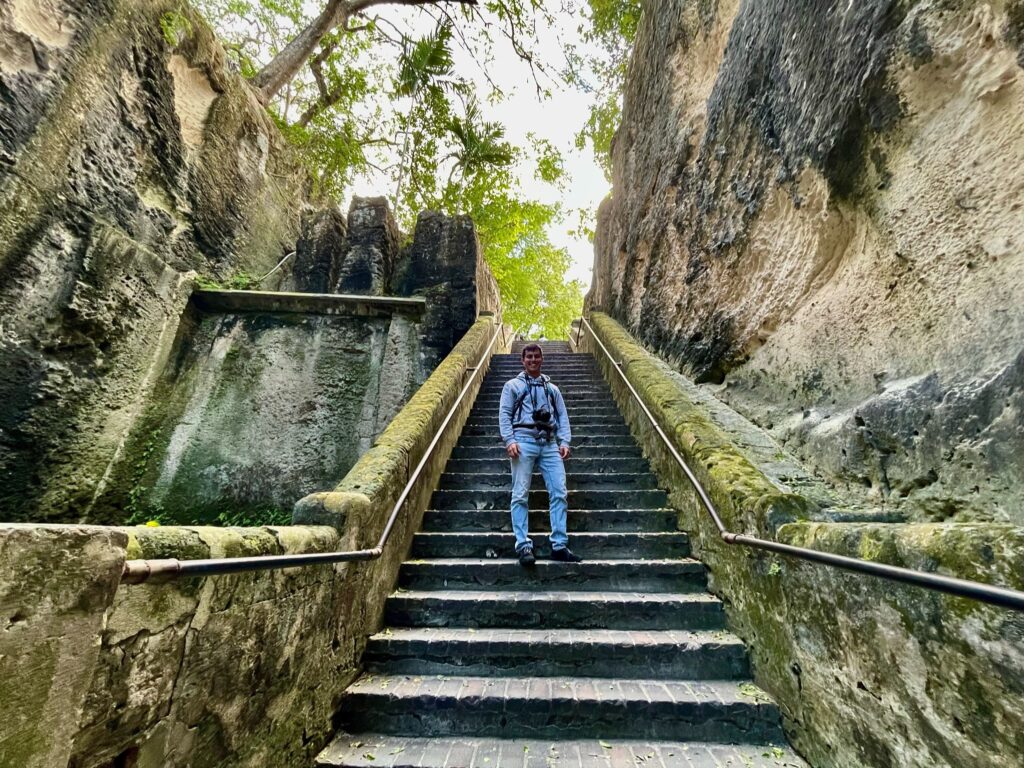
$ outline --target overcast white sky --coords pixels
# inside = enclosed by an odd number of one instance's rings
[[[560,192],[534,179],[534,168],[526,165],[517,168],[524,194],[529,198],[547,203],[559,201],[569,215],[563,223],[552,228],[549,235],[553,243],[566,248],[573,262],[566,279],[579,279],[587,290],[590,286],[593,261],[592,244],[584,237],[574,237],[567,231],[576,226],[575,209],[584,208],[594,214],[599,203],[609,193],[609,186],[594,159],[591,149],[577,150],[573,139],[589,115],[589,99],[587,94],[550,80],[541,80],[552,92],[552,97],[544,102],[539,101],[528,66],[515,55],[507,41],[500,41],[495,47],[495,60],[489,67],[491,77],[508,95],[500,104],[484,106],[486,118],[504,123],[508,138],[514,145],[527,146],[529,133],[551,141],[561,152],[565,161],[566,181],[564,190]],[[572,43],[585,50],[577,32],[578,18],[564,13],[557,28],[542,29],[537,58],[557,69],[564,63],[561,41]],[[478,80],[483,92],[485,81],[478,66],[460,46],[455,48],[456,67],[460,75]],[[351,192],[358,195],[380,195],[389,190],[389,183],[380,178],[357,179]],[[425,23],[424,32],[430,29],[429,23]]]

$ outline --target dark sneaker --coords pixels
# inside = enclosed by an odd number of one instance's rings
[[[568,548],[552,549],[551,558],[552,560],[562,562],[577,563],[582,562],[582,558],[574,554]]]
[[[536,561],[535,555],[532,547],[527,546],[520,549],[518,555],[519,563],[523,566],[533,566]]]

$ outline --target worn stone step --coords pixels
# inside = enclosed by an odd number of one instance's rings
[[[576,564],[564,563],[541,559],[527,569],[512,559],[439,558],[427,560],[411,560],[402,564],[399,571],[398,587],[417,590],[442,589],[513,588],[520,591],[549,590],[573,591],[680,592],[706,589],[706,571],[702,564],[689,558],[679,558],[655,560],[615,559],[592,559]],[[542,537],[531,537],[537,545]]]
[[[576,432],[572,435],[572,446],[575,454],[577,449],[583,448],[593,445],[598,445],[602,447],[629,448],[640,450],[631,434],[611,434],[591,432]],[[456,447],[497,447],[505,449],[499,435],[496,433],[492,435],[461,435]]]
[[[602,442],[598,440],[592,440],[590,435],[574,435],[572,455],[569,461],[601,457],[618,458],[642,458],[642,451],[633,438],[625,436],[609,436],[609,442]],[[501,459],[508,462],[506,450],[502,442],[487,438],[474,437],[464,438],[465,444],[460,440],[453,450],[450,459]]]
[[[658,480],[654,474],[649,472],[621,473],[606,472],[602,473],[583,472],[578,470],[576,464],[570,459],[565,465],[567,488],[572,489],[608,489],[612,490],[653,489],[658,487]],[[511,491],[511,473],[506,461],[505,470],[491,473],[467,473],[445,472],[440,479],[440,488],[446,489],[465,490],[499,489]],[[544,487],[542,475],[535,472],[532,478],[532,488],[540,489]]]
[[[389,628],[370,638],[363,657],[363,664],[367,672],[394,675],[445,675],[549,677],[637,678],[684,680],[707,678],[724,680],[750,677],[745,648],[736,636],[724,631],[565,629],[508,629],[436,628]]]
[[[597,404],[613,402],[611,390],[607,382],[602,379],[596,379],[585,382],[575,381],[571,387],[558,385],[565,401],[574,400]],[[485,379],[482,383],[477,399],[482,402],[486,400],[499,400],[506,382],[497,380],[489,381]]]
[[[587,532],[571,534],[571,550],[583,558],[602,559],[673,558],[689,556],[690,552],[688,536],[681,532]],[[515,541],[513,536],[497,532],[418,532],[414,537],[410,557],[415,558],[515,558]],[[547,557],[551,553],[545,542],[535,541],[537,557]]]
[[[588,380],[596,382],[605,380],[599,368],[593,365],[585,366],[571,365],[551,367],[544,366],[544,375],[548,376],[550,382],[561,387],[567,380]],[[490,368],[483,380],[488,383],[504,383],[513,378],[517,378],[522,369],[506,368]]]
[[[638,741],[608,739],[568,740],[507,739],[466,737],[448,738],[391,736],[374,733],[339,733],[317,759],[319,768],[614,768],[648,766],[655,768],[806,768],[806,764],[788,746],[781,744],[733,745],[704,742]]]
[[[337,715],[338,725],[349,731],[373,731],[397,735],[440,737],[462,735],[504,737],[569,738],[642,738],[757,743],[782,739],[777,706],[751,683],[731,680],[681,681],[527,677],[504,678],[390,675],[366,674],[355,682],[342,696]]]
[[[668,506],[667,494],[663,490],[651,489],[611,490],[569,489],[567,496],[569,509],[602,508],[606,509],[657,508]],[[431,507],[438,509],[506,509],[510,503],[509,491],[491,489],[469,490],[440,489],[433,493]],[[546,490],[531,489],[528,498],[528,508],[544,508],[548,506],[548,494]]]
[[[402,590],[388,597],[385,608],[385,623],[391,627],[543,628],[659,630],[664,629],[715,630],[724,628],[725,620],[722,602],[706,592],[623,592],[492,590]]]
[[[565,401],[565,408],[569,413],[569,418],[592,415],[603,416],[617,416],[621,414],[614,402],[603,402],[591,399],[573,399]],[[475,416],[494,414],[496,419],[501,401],[500,397],[489,397],[484,400],[476,400],[473,404],[473,410],[469,412],[470,421],[476,421]]]
[[[671,532],[677,530],[678,514],[674,509],[664,509],[588,510],[568,510],[567,526],[570,533],[632,531]],[[428,510],[423,517],[423,531],[475,532],[494,531],[512,532],[510,510],[475,510]],[[549,532],[549,513],[546,508],[529,511],[529,527],[531,531]]]
[[[614,457],[598,456],[593,454],[581,456],[576,451],[566,464],[566,473],[596,473],[600,474],[637,473],[649,471],[649,463],[642,456],[628,457]],[[459,474],[470,473],[503,473],[510,476],[510,463],[503,447],[500,447],[500,455],[490,458],[483,457],[460,459],[452,458],[446,466],[446,472]],[[534,475],[540,477],[539,472]]]
[[[579,434],[590,432],[599,432],[604,435],[615,435],[630,436],[630,429],[621,416],[620,416],[612,418],[602,418],[594,417],[570,422],[573,439]],[[467,422],[462,431],[462,437],[475,436],[489,436],[501,440],[499,424],[496,418],[492,421],[480,422]]]
[[[603,380],[581,380],[575,379],[570,382],[555,382],[563,392],[563,397],[586,398],[601,402],[611,400],[611,391],[607,383]],[[481,399],[500,398],[505,381],[489,381],[485,379],[481,385],[477,398]]]

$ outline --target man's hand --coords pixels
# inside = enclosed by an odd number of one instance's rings
[[[511,459],[515,459],[519,458],[520,454],[520,448],[517,442],[512,442],[506,447],[507,454]]]
[[[558,450],[559,454],[562,459],[565,460],[569,458],[571,454],[571,449],[569,445],[559,445]]]

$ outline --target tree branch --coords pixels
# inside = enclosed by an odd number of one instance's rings
[[[475,7],[479,0],[328,0],[321,14],[301,31],[254,77],[253,83],[259,90],[261,100],[266,104],[272,100],[286,83],[293,79],[317,46],[326,35],[339,26],[347,27],[349,18],[372,7],[382,5],[419,6],[447,2]]]

